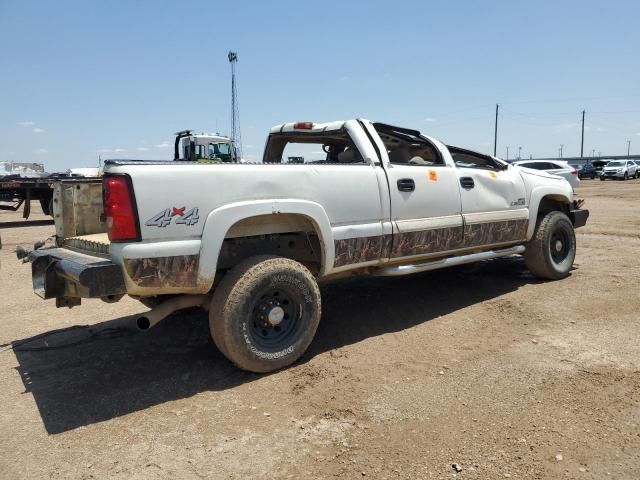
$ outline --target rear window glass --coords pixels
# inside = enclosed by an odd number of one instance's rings
[[[291,133],[287,134],[275,134],[270,137],[264,156],[264,163],[277,164],[365,164],[364,160],[360,153],[346,131],[338,131],[334,133],[310,134]]]

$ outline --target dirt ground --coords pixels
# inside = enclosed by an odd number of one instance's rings
[[[30,267],[15,260],[15,245],[29,245],[52,234],[53,227],[3,228],[0,255],[0,292],[2,296],[0,344],[10,346],[0,353],[0,479],[62,478],[183,479],[208,478],[374,478],[379,479],[458,478],[481,479],[515,478],[640,479],[640,181],[616,182],[583,181],[579,190],[592,214],[586,227],[578,231],[578,253],[573,273],[565,280],[542,283],[529,276],[520,258],[502,259],[477,265],[405,277],[341,281],[323,286],[323,317],[315,341],[301,362],[283,371],[263,376],[238,371],[219,354],[209,337],[206,314],[195,311],[177,314],[146,333],[132,333],[133,315],[146,309],[129,298],[115,304],[87,301],[73,310],[57,309],[52,301],[42,301],[31,292]],[[18,220],[18,215],[2,212],[0,220]]]

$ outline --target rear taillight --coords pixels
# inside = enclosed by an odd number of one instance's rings
[[[577,175],[577,170],[572,170],[570,173],[573,175]]]
[[[135,201],[131,180],[128,175],[110,175],[103,178],[103,192],[104,210],[106,218],[108,235],[111,242],[137,241],[140,240],[140,236],[137,211]]]

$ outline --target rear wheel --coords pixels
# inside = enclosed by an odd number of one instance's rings
[[[527,267],[535,276],[546,279],[556,280],[566,277],[569,273],[572,267],[576,252],[576,242],[574,229],[569,217],[560,211],[552,211],[543,216],[536,227],[533,238],[528,242],[524,256]]]
[[[242,262],[232,269],[222,280],[213,295],[209,316],[210,330],[214,341],[222,353],[241,369],[259,373],[270,372],[287,366],[296,361],[306,350],[314,337],[321,315],[321,299],[319,289],[314,277],[306,267],[291,259],[269,256],[256,256]]]
[[[601,176],[600,179],[602,181],[606,180],[605,179],[604,176]]]
[[[628,175],[627,172],[625,172],[623,177],[622,180],[625,181],[628,179]]]

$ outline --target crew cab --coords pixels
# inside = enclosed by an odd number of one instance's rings
[[[112,303],[127,293],[152,309],[137,319],[138,328],[146,329],[179,308],[201,306],[209,310],[211,336],[222,353],[239,367],[253,372],[266,372],[285,367],[299,358],[309,345],[320,321],[321,301],[318,283],[347,275],[397,276],[510,255],[523,255],[529,270],[540,278],[558,280],[570,274],[576,251],[574,228],[585,225],[589,213],[573,197],[572,187],[561,177],[510,165],[495,157],[447,145],[416,130],[360,119],[327,123],[297,122],[275,126],[268,136],[262,162],[253,164],[115,160],[105,161],[103,183],[58,183],[53,190],[57,245],[20,253],[31,262],[34,291],[43,298],[56,298],[58,306],[77,306],[82,298],[99,298]]]

